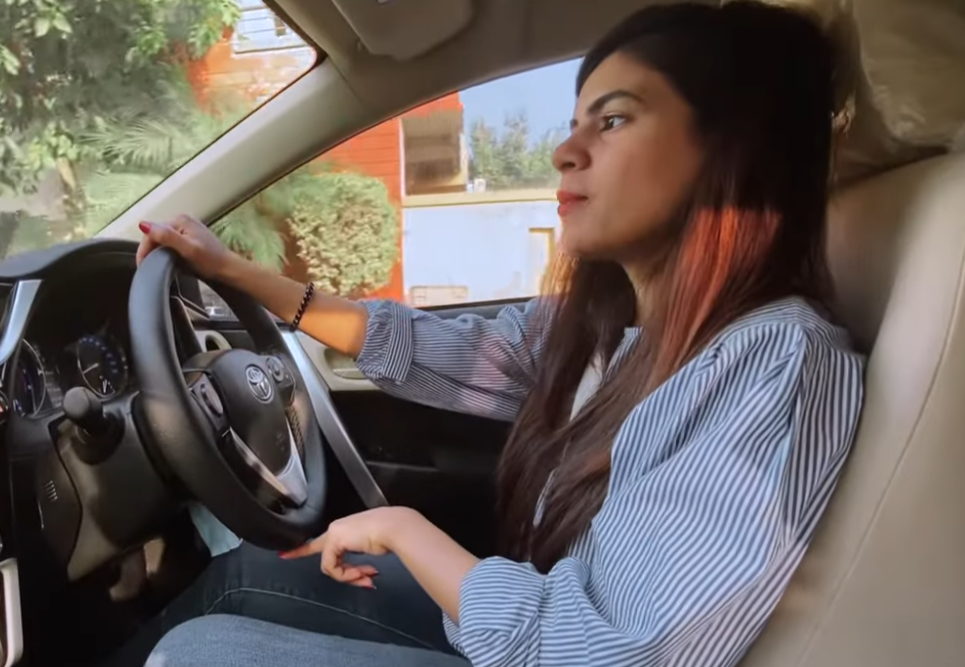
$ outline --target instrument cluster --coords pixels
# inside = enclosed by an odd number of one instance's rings
[[[12,407],[20,416],[31,417],[61,409],[64,393],[72,387],[81,386],[90,390],[103,400],[107,401],[123,393],[129,387],[130,377],[127,354],[122,344],[104,327],[101,331],[83,335],[63,345],[24,340],[12,384]]]

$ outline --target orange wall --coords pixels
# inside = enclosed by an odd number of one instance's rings
[[[188,67],[189,79],[200,100],[205,103],[216,92],[238,93],[248,100],[253,101],[263,97],[273,95],[297,79],[315,63],[317,55],[314,50],[307,47],[270,52],[234,53],[229,33],[221,42],[211,48],[203,59],[192,61]]]
[[[438,111],[462,111],[464,110],[459,93],[455,92],[432,101],[428,102],[405,113],[402,117],[415,116],[427,116]]]
[[[200,101],[204,104],[215,92],[236,92],[251,100],[273,95],[297,78],[314,64],[316,55],[310,47],[273,52],[234,54],[229,36],[209,51],[206,57],[189,65],[189,78]],[[404,296],[402,244],[403,155],[401,121],[396,117],[348,140],[317,158],[318,162],[328,162],[378,178],[385,184],[392,202],[398,210],[399,238],[398,259],[391,272],[389,283],[369,296],[402,300]],[[457,92],[407,112],[414,115],[425,115],[440,110],[462,110],[462,105]],[[286,272],[294,277],[304,279],[305,267],[297,258],[297,246],[287,238],[289,265]]]

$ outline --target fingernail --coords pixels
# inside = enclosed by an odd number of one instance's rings
[[[145,221],[141,221],[138,226],[141,232],[145,234],[149,234],[152,226],[151,223]]]
[[[283,559],[291,559],[290,552],[286,552],[282,551],[284,552],[278,552],[279,557]]]

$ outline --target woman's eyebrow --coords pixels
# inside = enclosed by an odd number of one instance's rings
[[[639,95],[624,89],[618,89],[604,94],[593,101],[587,109],[587,115],[593,116],[600,113],[607,103],[615,99],[627,98],[639,103],[643,103],[643,99]],[[573,129],[577,126],[577,120],[573,118],[570,122],[570,128]]]

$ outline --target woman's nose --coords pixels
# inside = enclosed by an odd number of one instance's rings
[[[553,165],[559,172],[564,173],[574,170],[584,169],[589,163],[589,156],[585,149],[580,145],[578,136],[574,133],[558,146],[553,153]]]

